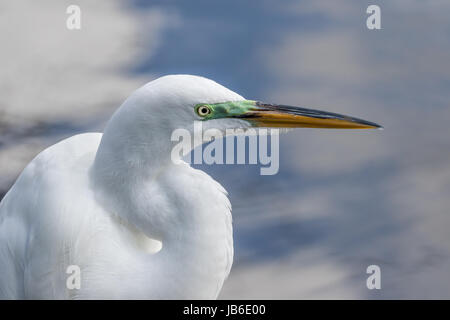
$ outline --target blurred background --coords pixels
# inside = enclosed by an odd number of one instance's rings
[[[206,76],[251,99],[310,107],[352,115],[382,124],[385,131],[350,131],[298,129],[280,136],[280,170],[276,176],[259,176],[259,165],[229,165],[199,166],[222,184],[229,192],[233,208],[235,251],[234,266],[220,296],[224,299],[307,299],[450,298],[450,38],[450,2],[442,0],[426,1],[417,0],[267,1],[176,1],[60,0],[0,2],[0,35],[2,43],[0,54],[0,198],[4,195],[28,162],[46,147],[77,133],[102,130],[109,117],[132,91],[148,81],[165,74],[184,73]],[[68,31],[66,9],[71,3],[81,7],[81,30]],[[366,268],[373,263],[381,267],[381,290],[368,290]],[[366,9],[371,3],[381,7],[381,30],[368,30]]]

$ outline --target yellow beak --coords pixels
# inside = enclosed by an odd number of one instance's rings
[[[344,115],[323,111],[290,106],[267,104],[256,101],[254,107],[250,109],[239,117],[251,122],[255,127],[263,127],[296,128],[300,127],[338,129],[381,129],[382,126],[372,122]]]

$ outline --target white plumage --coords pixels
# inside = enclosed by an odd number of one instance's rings
[[[224,189],[206,173],[192,168],[184,162],[177,165],[170,160],[170,134],[176,128],[191,128],[196,119],[192,106],[200,102],[210,103],[243,99],[240,96],[210,80],[199,77],[178,75],[162,77],[142,87],[127,99],[108,124],[104,133],[88,133],[74,136],[48,148],[40,154],[27,166],[0,204],[0,298],[7,299],[66,299],[115,298],[138,299],[175,299],[179,298],[204,299],[216,298],[231,267],[233,255],[231,208]],[[68,289],[66,284],[68,265],[78,265],[81,270],[81,289]],[[224,120],[222,124],[216,120],[216,128],[227,123],[243,124],[242,120]],[[155,240],[162,241],[163,249],[155,254]]]
[[[225,132],[229,129],[256,127],[304,127],[360,129],[381,128],[376,123],[328,112],[290,106],[267,104],[248,100],[207,78],[185,75],[175,75],[160,78],[145,85],[130,96],[108,122],[104,133],[88,133],[75,136],[50,147],[37,156],[25,169],[0,204],[0,299],[93,299],[215,299],[231,269],[233,254],[231,207],[223,187],[206,174],[173,157],[172,151],[175,143],[170,139],[174,130],[182,128],[193,134],[198,121],[202,121],[203,131],[212,128]],[[80,270],[81,288],[67,287],[68,266],[78,266]],[[194,139],[193,147],[203,143]]]

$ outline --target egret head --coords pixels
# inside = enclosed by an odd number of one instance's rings
[[[194,122],[201,121],[204,129],[214,128],[219,130],[256,127],[295,128],[299,127],[344,129],[363,129],[382,128],[378,124],[360,119],[339,114],[299,107],[265,103],[253,100],[247,100],[238,94],[209,79],[203,77],[187,75],[168,75],[160,78],[147,84],[136,92],[135,98],[140,100],[143,110],[143,119],[156,118],[171,129],[182,128],[191,129]]]
[[[339,114],[299,107],[265,103],[254,100],[248,100],[236,93],[213,81],[203,77],[187,75],[169,75],[157,79],[148,83],[134,92],[123,104],[111,119],[106,128],[102,141],[105,157],[124,157],[123,162],[141,164],[143,158],[150,156],[146,153],[153,152],[151,157],[155,162],[155,150],[159,150],[159,155],[169,155],[173,145],[172,135],[175,130],[185,129],[195,137],[195,128],[201,123],[202,130],[216,129],[221,131],[222,135],[230,134],[231,130],[226,129],[247,129],[252,127],[263,128],[295,128],[300,127],[346,129],[363,129],[382,128],[375,123]],[[203,142],[201,141],[192,145],[194,147]],[[117,155],[117,150],[121,150],[121,154]]]

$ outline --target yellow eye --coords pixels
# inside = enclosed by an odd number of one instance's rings
[[[211,109],[206,105],[202,105],[198,107],[197,107],[196,111],[199,116],[204,117],[210,114],[211,113]]]

